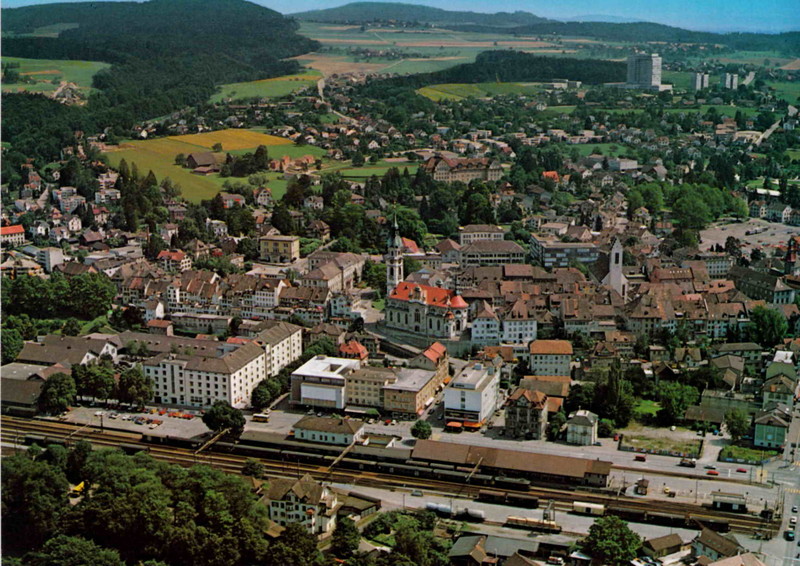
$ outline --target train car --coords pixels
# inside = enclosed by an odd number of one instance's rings
[[[204,440],[202,439],[176,437],[144,433],[140,435],[140,440],[149,444],[156,444],[179,447],[179,448],[196,449],[202,446]]]
[[[525,491],[529,490],[530,486],[530,480],[520,478],[516,478],[504,477],[499,476],[495,478],[495,485],[507,489],[511,489],[516,490]]]
[[[531,518],[514,516],[507,517],[506,524],[509,526],[549,533],[560,533],[562,529],[555,521]]]
[[[434,470],[433,477],[442,481],[460,483],[465,483],[468,476],[467,472],[452,470]]]
[[[47,442],[47,437],[40,435],[30,434],[26,434],[23,439],[23,443],[26,445],[31,445],[35,444],[41,447],[46,446]]]
[[[478,497],[479,500],[497,504],[534,509],[538,508],[538,497],[519,493],[488,490],[480,490]]]
[[[699,528],[704,527],[720,533],[726,533],[730,531],[730,525],[728,521],[723,519],[719,519],[699,518],[695,516],[690,516],[690,523],[693,523],[692,528]]]
[[[485,521],[485,512],[482,510],[466,508],[459,511],[456,515],[456,517],[466,521],[473,522],[481,522]]]
[[[646,522],[647,512],[642,510],[619,506],[609,506],[606,511],[608,515],[613,515],[632,522]]]
[[[588,515],[601,516],[605,514],[605,506],[601,504],[590,503],[586,502],[577,502],[577,501],[573,503],[573,512],[577,514],[583,514]]]
[[[365,460],[354,458],[344,458],[339,462],[338,466],[349,469],[372,471],[376,470],[377,466],[377,463],[373,461]]]
[[[516,493],[510,492],[506,494],[506,501],[508,505],[532,509],[538,508],[538,497],[521,493]]]
[[[472,475],[470,482],[476,485],[490,486],[494,485],[494,477],[490,475],[486,474],[476,474],[478,473]]]

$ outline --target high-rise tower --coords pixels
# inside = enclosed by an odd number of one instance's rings
[[[627,87],[650,90],[661,90],[662,68],[662,58],[656,53],[651,54],[637,53],[628,57],[627,66]]]
[[[386,269],[387,289],[386,296],[388,297],[397,285],[404,280],[402,251],[403,247],[402,239],[399,234],[397,219],[395,214],[392,227],[387,240],[387,253],[385,256]]]

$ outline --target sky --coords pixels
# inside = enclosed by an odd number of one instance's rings
[[[800,31],[800,0],[556,0],[504,0],[500,2],[493,0],[406,0],[407,3],[423,4],[449,10],[466,10],[478,12],[514,11],[521,10],[552,19],[573,18],[585,15],[604,15],[656,22],[688,29],[720,32],[739,31],[767,32]],[[349,0],[251,0],[285,14],[309,10],[334,7],[345,4]],[[49,3],[55,0],[3,0],[3,7],[14,7],[33,4]]]

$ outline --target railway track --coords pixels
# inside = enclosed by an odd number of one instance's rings
[[[198,454],[192,449],[143,443],[140,434],[106,430],[102,431],[92,426],[79,426],[63,422],[25,419],[3,416],[0,422],[0,441],[21,446],[27,434],[41,435],[69,443],[85,440],[101,447],[137,446],[146,451],[155,459],[187,467],[198,464],[205,464],[225,472],[239,474],[244,463],[251,458],[238,454],[210,451]],[[732,530],[751,533],[755,530],[777,530],[780,522],[768,522],[760,517],[712,511],[699,505],[681,502],[644,500],[606,494],[574,491],[542,487],[532,487],[527,493],[545,501],[552,500],[559,511],[570,511],[575,501],[603,504],[607,507],[617,507],[640,513],[656,511],[661,514],[710,521],[727,521]],[[339,470],[313,464],[257,458],[264,465],[266,477],[288,477],[308,474],[318,480],[370,487],[397,489],[423,489],[475,500],[482,486],[356,470]]]

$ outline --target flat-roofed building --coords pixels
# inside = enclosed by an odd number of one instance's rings
[[[385,412],[393,416],[404,415],[420,415],[433,403],[436,393],[443,384],[443,379],[440,372],[416,368],[402,368],[397,373],[397,380],[384,386],[383,397],[383,408]]]
[[[290,401],[292,405],[299,405],[331,409],[345,409],[347,397],[346,391],[347,377],[362,366],[358,360],[333,357],[321,355],[309,360],[299,368],[292,373]]]
[[[581,263],[594,263],[600,258],[600,249],[596,244],[589,242],[580,242],[570,243],[562,242],[556,237],[546,235],[532,234],[531,239],[531,256],[533,261],[546,268],[563,267],[569,267],[573,261]]]
[[[462,267],[470,267],[500,265],[511,264],[521,264],[525,262],[526,251],[519,245],[515,242],[507,240],[476,240],[463,246],[459,253],[460,263]]]
[[[494,366],[485,364],[481,362],[472,362],[466,366],[458,373],[445,390],[444,403],[445,419],[450,422],[459,422],[469,426],[481,426],[495,410],[498,402],[499,373]]]

